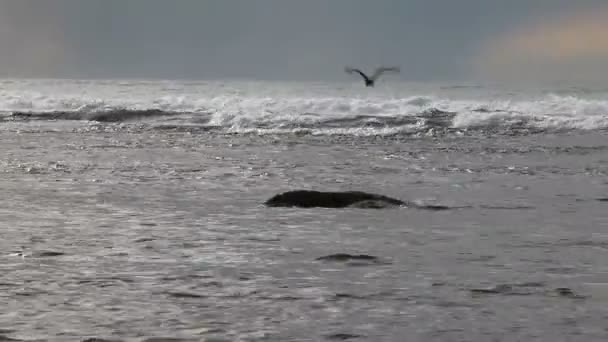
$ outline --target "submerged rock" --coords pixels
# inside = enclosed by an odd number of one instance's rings
[[[326,192],[302,190],[296,190],[283,193],[275,196],[265,202],[265,206],[274,207],[326,208],[345,208],[350,207],[354,208],[377,209],[381,209],[406,205],[403,201],[385,196],[356,191],[342,192]]]

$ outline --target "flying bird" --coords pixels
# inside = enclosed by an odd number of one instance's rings
[[[399,73],[401,68],[397,67],[380,67],[375,70],[373,74],[369,77],[364,73],[358,69],[347,67],[346,66],[345,71],[350,74],[357,73],[362,76],[365,82],[366,87],[373,87],[376,81],[383,73],[388,72],[392,72]]]

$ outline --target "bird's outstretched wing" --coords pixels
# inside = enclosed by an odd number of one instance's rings
[[[372,75],[370,79],[374,81],[384,73],[390,72],[394,73],[398,73],[400,72],[400,68],[398,67],[378,67]]]
[[[350,74],[357,73],[362,76],[365,80],[369,81],[371,79],[361,71],[358,69],[351,68],[346,66],[345,71],[346,72]]]

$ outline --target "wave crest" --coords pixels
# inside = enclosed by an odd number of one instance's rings
[[[310,94],[306,96],[293,94],[269,96],[256,96],[223,90],[214,94],[167,94],[156,96],[129,93],[128,97],[118,98],[63,96],[51,97],[33,93],[26,96],[0,95],[0,121],[63,120],[80,120],[107,123],[138,122],[143,121],[158,128],[198,127],[206,131],[211,129],[234,133],[278,134],[283,133],[319,134],[368,135],[423,134],[427,135],[460,134],[475,132],[498,134],[525,134],[555,130],[599,130],[608,129],[608,101],[571,96],[548,95],[525,99],[481,97],[477,95],[474,100],[443,97],[435,95],[421,95],[389,98],[369,96],[365,97]]]

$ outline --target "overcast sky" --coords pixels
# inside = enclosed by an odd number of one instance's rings
[[[606,0],[274,0],[0,0],[0,76],[142,78],[193,78],[197,79],[236,78],[323,80],[343,79],[345,65],[369,68],[382,64],[401,65],[403,79],[420,80],[448,80],[463,79],[481,75],[513,74],[512,70],[539,70],[539,64],[567,65],[575,70],[582,65],[596,75],[599,70],[608,70],[608,13]],[[555,68],[545,72],[555,73]]]

